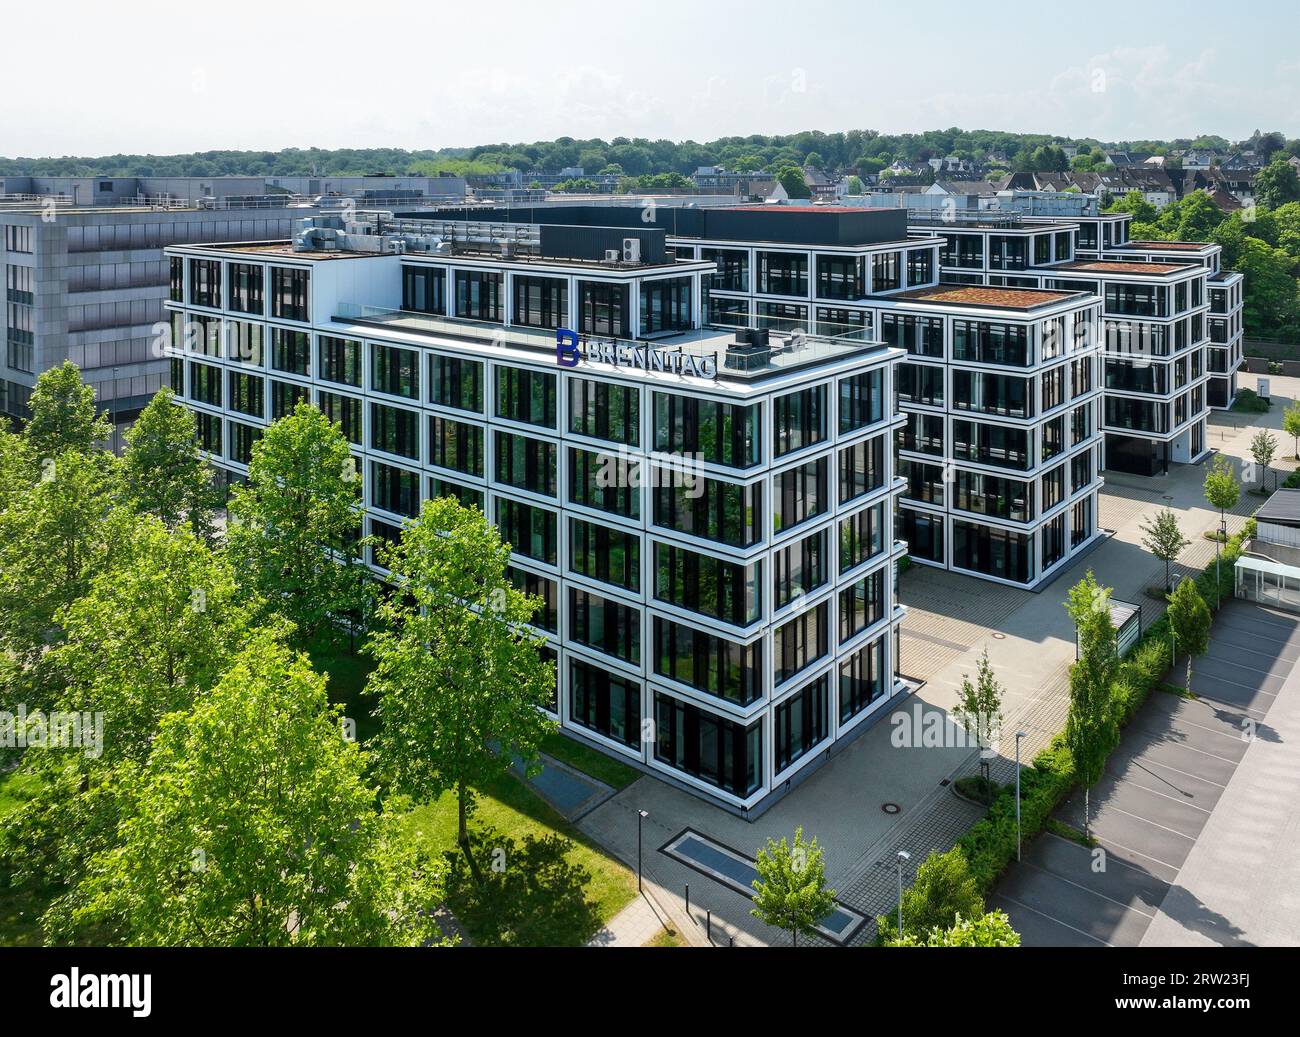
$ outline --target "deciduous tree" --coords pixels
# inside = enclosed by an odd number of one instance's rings
[[[1209,632],[1212,621],[1211,613],[1192,579],[1184,577],[1170,598],[1168,616],[1174,635],[1175,645],[1187,653],[1186,680],[1186,689],[1190,692],[1193,658],[1207,651],[1209,646]]]
[[[186,522],[194,532],[205,539],[211,539],[213,530],[212,510],[217,502],[211,472],[200,452],[194,413],[176,403],[171,389],[164,388],[154,396],[125,434],[128,446],[123,457],[123,489],[128,500],[137,511],[157,517],[170,528]]]
[[[1168,594],[1172,589],[1170,566],[1190,543],[1182,534],[1176,515],[1170,508],[1165,508],[1140,526],[1143,536],[1143,544],[1154,556],[1165,563],[1165,593]]]
[[[65,933],[94,924],[126,944],[251,946],[416,945],[439,939],[431,911],[441,902],[443,863],[419,855],[400,833],[400,820],[378,809],[375,790],[366,784],[364,750],[341,736],[339,709],[328,704],[323,678],[265,629],[248,644],[219,683],[188,710],[167,715],[147,766],[128,772],[130,813],[122,822],[122,844],[96,857],[89,875],[53,924]]]
[[[1250,449],[1252,459],[1259,470],[1259,489],[1263,489],[1267,472],[1277,448],[1277,439],[1268,431],[1262,428],[1251,438]]]
[[[68,449],[55,458],[45,456],[36,483],[17,495],[0,514],[0,647],[31,664],[47,645],[59,639],[55,616],[85,593],[93,576],[106,568],[120,543],[130,516],[114,512],[117,490],[116,465],[109,454]]]
[[[272,424],[254,447],[247,485],[234,488],[229,506],[230,523],[226,538],[232,560],[246,587],[294,624],[293,644],[305,648],[324,635],[333,635],[334,625],[344,619],[355,605],[356,583],[350,567],[360,551],[357,534],[362,519],[359,511],[361,480],[347,442],[340,429],[311,404],[299,403],[292,414]]]
[[[376,710],[381,726],[375,741],[383,769],[396,788],[423,802],[452,789],[458,798],[458,834],[463,846],[468,840],[467,818],[473,806],[473,789],[505,773],[518,758],[527,766],[535,764],[539,742],[554,726],[541,711],[555,696],[555,668],[538,654],[542,641],[526,629],[541,601],[516,589],[506,573],[510,549],[477,509],[465,509],[449,497],[425,501],[419,518],[404,530],[400,543],[384,555],[397,585],[397,591],[378,609],[381,626],[365,648],[377,663],[368,685],[378,700]]]
[[[1078,658],[1069,671],[1070,699],[1065,732],[1065,740],[1078,778],[1085,791],[1085,834],[1089,834],[1090,816],[1089,790],[1102,776],[1106,759],[1116,740],[1117,730],[1112,694],[1119,663],[1115,629],[1110,614],[1110,590],[1099,586],[1090,570],[1083,580],[1070,590],[1066,607],[1075,625],[1078,642]]]
[[[110,424],[97,412],[94,389],[82,382],[80,369],[69,360],[60,365],[48,369],[38,377],[30,399],[30,418],[25,428],[25,435],[39,459],[56,458],[66,451],[89,454],[98,442],[106,439],[113,433]]]
[[[796,829],[792,846],[783,836],[779,843],[770,837],[765,847],[758,850],[755,861],[756,878],[751,885],[755,891],[752,915],[767,924],[790,932],[795,947],[800,934],[810,936],[816,933],[816,927],[833,909],[835,893],[826,884],[823,853],[815,837],[810,842],[804,842],[802,827]]]

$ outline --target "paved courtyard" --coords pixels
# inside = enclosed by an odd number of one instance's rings
[[[583,816],[580,826],[624,860],[635,866],[637,810],[646,809],[644,862],[648,888],[658,908],[678,921],[686,939],[702,943],[705,912],[711,913],[715,942],[782,944],[790,939],[751,918],[748,898],[657,851],[687,827],[750,855],[770,837],[789,837],[800,824],[825,849],[828,880],[846,905],[869,916],[887,911],[896,896],[895,850],[906,849],[916,865],[933,849],[947,849],[980,817],[981,809],[956,797],[945,782],[978,769],[974,752],[953,748],[893,748],[887,716],[755,821],[741,819],[647,775]],[[1121,599],[1141,603],[1147,624],[1164,608],[1144,591],[1163,582],[1163,565],[1141,547],[1140,522],[1166,504],[1174,508],[1190,544],[1179,561],[1179,571],[1199,569],[1214,559],[1215,546],[1201,535],[1218,527],[1218,516],[1202,500],[1203,466],[1175,466],[1168,475],[1149,479],[1106,472],[1099,519],[1110,533],[1043,591],[1033,593],[917,566],[902,576],[901,595],[910,612],[903,626],[902,670],[926,683],[916,695],[899,699],[892,709],[952,709],[963,674],[972,672],[983,649],[1006,688],[1004,731],[1026,730],[1023,754],[1028,760],[1063,727],[1068,695],[1067,672],[1074,655],[1073,632],[1062,604],[1067,590],[1089,569]],[[1248,458],[1248,442],[1259,426],[1280,429],[1282,411],[1300,392],[1300,380],[1274,377],[1274,409],[1262,416],[1212,414],[1208,444],[1241,464]],[[1245,493],[1228,526],[1236,532],[1262,499]],[[1006,750],[993,766],[995,779],[1012,776],[1015,763]],[[1277,433],[1288,460],[1275,462],[1284,473],[1292,467],[1289,438]],[[690,885],[690,916],[699,926],[686,921],[685,892]],[[882,811],[886,802],[902,806],[898,815]],[[866,926],[857,942],[870,938]]]

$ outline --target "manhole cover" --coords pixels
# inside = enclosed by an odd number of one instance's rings
[[[887,814],[896,814],[900,812],[901,808],[898,804],[891,802],[882,803],[882,810]]]
[[[998,639],[1000,640],[1006,638],[1006,634],[999,632],[994,632],[992,635],[994,639]]]

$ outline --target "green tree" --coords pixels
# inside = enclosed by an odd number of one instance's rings
[[[1275,209],[1287,203],[1300,201],[1300,179],[1295,168],[1282,158],[1271,162],[1256,175],[1252,185],[1257,204],[1270,209]]]
[[[958,917],[978,917],[984,915],[985,905],[961,847],[954,847],[945,853],[932,851],[918,869],[913,884],[904,891],[902,900],[904,936],[922,939],[934,928],[947,929],[955,925]],[[898,909],[894,908],[889,915],[878,918],[878,930],[882,943],[896,937],[898,929]]]
[[[26,437],[11,430],[7,419],[0,417],[0,512],[32,487],[39,474],[37,460]]]
[[[784,166],[776,171],[776,178],[791,199],[806,199],[811,197],[811,192],[806,183],[803,170],[795,164]]]
[[[228,563],[185,529],[170,531],[154,517],[119,516],[124,530],[114,567],[91,576],[86,593],[58,613],[66,640],[44,655],[42,663],[59,689],[54,708],[105,718],[101,744],[85,751],[26,753],[21,765],[39,777],[38,790],[12,819],[4,852],[24,878],[62,887],[79,879],[91,854],[116,846],[121,807],[121,772],[148,760],[163,716],[189,707],[197,696],[209,690],[247,636],[247,613],[253,610],[238,591]]]
[[[755,860],[757,877],[751,885],[755,891],[752,915],[767,924],[790,932],[795,946],[801,933],[807,936],[815,935],[817,925],[833,910],[835,894],[826,884],[823,853],[815,837],[809,843],[803,840],[803,828],[795,830],[793,846],[783,837],[779,843],[769,837],[765,847],[758,850]]]
[[[104,762],[128,758],[139,764],[146,760],[163,715],[190,707],[196,695],[210,689],[247,638],[257,603],[247,601],[224,554],[211,551],[187,529],[169,530],[158,518],[147,516],[132,521],[112,570],[92,575],[85,593],[58,615],[65,640],[48,655],[65,689],[60,705],[67,710],[101,711],[112,718],[112,737],[105,747]]]
[[[441,902],[443,864],[420,856],[402,835],[400,818],[378,809],[375,791],[365,783],[365,752],[341,735],[339,707],[328,705],[324,680],[271,629],[258,631],[214,688],[189,710],[166,715],[147,766],[124,773],[130,810],[122,825],[122,844],[96,857],[88,876],[52,922],[52,931],[65,934],[90,923],[110,932],[118,942],[139,945],[210,945],[225,946],[418,945],[439,937],[430,911]]]
[[[1107,207],[1107,211],[1118,212],[1127,212],[1132,214],[1136,222],[1149,224],[1156,220],[1158,213],[1154,205],[1147,201],[1142,193],[1135,191],[1130,191]]]
[[[1190,543],[1182,534],[1176,515],[1170,508],[1164,508],[1140,526],[1143,536],[1142,543],[1154,556],[1165,563],[1165,593],[1168,594],[1172,589],[1170,566]]]
[[[1293,436],[1294,446],[1294,457],[1300,461],[1300,399],[1291,403],[1285,410],[1283,416],[1283,431]]]
[[[420,801],[432,800],[445,791],[454,790],[458,800],[458,834],[462,846],[468,846],[467,818],[473,807],[474,789],[505,774],[517,758],[533,769],[541,739],[555,726],[542,714],[555,695],[555,669],[538,652],[543,642],[525,630],[542,601],[515,588],[506,573],[510,549],[478,510],[464,508],[448,497],[425,501],[418,519],[404,530],[400,543],[383,554],[399,590],[378,608],[382,626],[365,648],[377,663],[368,687],[377,698],[377,754],[394,787]]]
[[[231,521],[226,537],[231,557],[247,588],[294,624],[293,644],[305,648],[324,636],[333,636],[334,624],[356,609],[358,586],[353,568],[359,558],[360,494],[361,483],[350,448],[340,429],[311,404],[299,403],[292,414],[272,424],[253,448],[247,485],[235,487],[229,506]]]
[[[45,454],[37,481],[0,512],[0,649],[6,649],[28,664],[34,663],[46,646],[60,639],[55,619],[60,610],[72,604],[85,593],[93,576],[106,569],[121,542],[128,516],[113,513],[117,487],[115,460],[105,453],[84,454],[70,449],[54,459]]]
[[[1210,505],[1220,512],[1221,526],[1226,525],[1226,511],[1236,506],[1240,499],[1241,488],[1230,459],[1220,452],[1215,457],[1205,477],[1203,487],[1205,498]]]
[[[1235,267],[1245,278],[1243,317],[1247,333],[1253,336],[1290,335],[1300,328],[1300,302],[1295,275],[1296,260],[1282,249],[1250,236],[1242,239]]]
[[[1275,454],[1278,445],[1275,437],[1267,430],[1261,429],[1252,438],[1250,444],[1250,451],[1254,464],[1259,468],[1259,489],[1263,490],[1265,480],[1269,466]]]
[[[1174,635],[1176,646],[1180,646],[1187,653],[1186,688],[1190,693],[1193,657],[1204,653],[1209,647],[1209,632],[1212,620],[1209,609],[1196,587],[1195,582],[1185,576],[1170,598],[1168,616]]]
[[[1110,589],[1098,586],[1092,572],[1088,571],[1084,579],[1069,591],[1066,607],[1076,628],[1078,657],[1069,670],[1070,701],[1065,730],[1065,742],[1079,780],[1085,791],[1085,835],[1090,833],[1090,788],[1102,777],[1106,759],[1117,738],[1117,724],[1112,702],[1112,691],[1119,663],[1116,635],[1110,612]]]
[[[212,510],[217,502],[211,473],[200,452],[194,413],[176,403],[172,390],[165,388],[156,393],[125,435],[128,446],[122,458],[123,486],[127,499],[137,511],[157,517],[171,529],[186,521],[194,532],[205,539],[211,539],[213,532]]]
[[[984,748],[991,746],[1002,719],[1001,702],[1004,691],[1003,687],[997,679],[989,662],[987,648],[985,648],[977,665],[976,679],[973,683],[968,674],[963,674],[958,701],[952,712],[953,719],[975,737],[977,746]]]
[[[958,915],[954,925],[946,929],[935,927],[922,939],[906,931],[900,941],[896,935],[886,941],[886,946],[905,947],[1018,947],[1021,943],[1020,935],[1013,929],[1009,917],[999,909],[976,917],[968,918]]]
[[[94,389],[82,382],[80,369],[69,360],[60,365],[48,369],[38,377],[30,399],[30,417],[24,433],[38,458],[57,458],[67,450],[87,454],[95,449],[97,442],[108,439],[112,434],[112,427],[96,410]]]

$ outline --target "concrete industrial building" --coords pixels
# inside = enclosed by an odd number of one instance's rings
[[[76,364],[120,433],[162,384],[166,365],[159,346],[169,279],[163,248],[174,243],[257,240],[289,234],[294,219],[317,211],[310,208],[287,208],[277,199],[275,208],[219,209],[93,206],[75,207],[21,206],[0,209],[0,261],[5,277],[5,348],[0,360],[0,414],[22,420],[37,376],[69,359]]]

